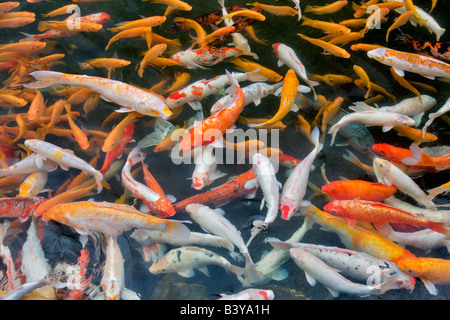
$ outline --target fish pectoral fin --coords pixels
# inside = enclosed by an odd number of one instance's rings
[[[260,210],[261,212],[264,207],[265,201],[265,197],[263,197],[261,203],[260,208]]]
[[[356,223],[356,219],[348,219],[348,224],[349,228],[354,228],[354,227]]]
[[[316,281],[309,273],[305,272],[305,274],[307,281],[311,286],[315,286],[316,285]]]
[[[283,61],[279,60],[278,59],[277,66],[279,67],[283,66],[285,63]]]
[[[293,103],[290,109],[290,111],[297,112],[300,110],[298,106],[294,103]]]
[[[261,99],[257,99],[253,100],[253,103],[256,105],[254,106],[258,106],[261,102]]]
[[[327,290],[334,296],[332,297],[337,297],[339,296],[339,292],[336,291],[332,289],[327,287]]]
[[[186,278],[190,278],[194,276],[195,274],[194,270],[193,269],[189,269],[187,270],[176,272],[181,276]]]
[[[36,165],[39,169],[40,168],[43,166],[43,162],[46,158],[38,154],[37,153],[36,160]]]
[[[259,186],[259,184],[257,180],[258,179],[254,179],[247,181],[244,186],[245,189],[249,190],[255,188]]]
[[[288,271],[285,269],[280,268],[272,275],[272,279],[276,281],[281,281],[287,278],[289,275]]]
[[[130,107],[122,107],[119,109],[115,110],[115,112],[122,113],[132,112],[134,110]]]
[[[404,77],[405,73],[404,70],[403,70],[399,68],[394,66],[393,69],[395,73],[401,77]]]
[[[300,85],[297,87],[297,91],[300,93],[309,93],[311,90],[312,89],[308,86]]]
[[[220,171],[216,171],[211,173],[209,179],[212,180],[212,181],[220,178],[226,176],[226,173],[224,173]]]
[[[435,76],[425,75],[422,74],[420,75],[426,78],[431,80],[435,80]]]
[[[419,277],[425,286],[428,291],[431,295],[435,295],[435,297],[438,293],[438,290],[433,283],[429,280],[423,277]]]
[[[188,102],[189,106],[191,106],[191,107],[194,111],[198,111],[202,110],[202,105],[200,101],[192,101]]]
[[[69,167],[65,165],[59,164],[61,165],[59,165],[62,170],[67,171],[69,170]]]
[[[392,126],[383,126],[382,129],[383,132],[386,132],[392,129],[394,127]]]
[[[204,274],[209,277],[209,272],[207,266],[204,266],[197,269]]]

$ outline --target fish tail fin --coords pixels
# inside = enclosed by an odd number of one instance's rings
[[[35,37],[36,35],[25,33],[26,32],[21,32],[21,34],[25,36],[25,38],[21,40],[24,41],[34,41],[38,39],[35,39]]]
[[[50,29],[50,27],[47,22],[48,21],[40,21],[38,24],[37,29],[41,32],[45,31],[49,29]]]
[[[235,274],[235,275],[240,276],[245,273],[245,268],[239,267],[240,266],[230,265],[229,269],[231,269],[229,270]]]
[[[319,152],[321,151],[323,147],[323,143],[320,142],[320,131],[318,127],[315,127],[311,132],[311,140],[312,140],[316,150]]]
[[[226,93],[232,94],[235,95],[237,94],[237,89],[239,86],[239,84],[235,77],[233,77],[231,73],[227,70],[226,69],[226,74],[231,84],[231,86],[226,89]]]
[[[61,77],[62,73],[53,71],[35,71],[30,73],[30,75],[34,77],[37,81],[33,83],[24,84],[23,86],[27,88],[35,88],[37,89],[46,88],[54,85],[65,84],[64,78]]]
[[[444,226],[446,226],[447,225],[443,222],[434,222],[428,227],[429,229],[434,231],[445,235],[449,235],[450,234],[450,230]]]
[[[331,134],[332,136],[330,144],[330,146],[332,146],[334,142],[336,135],[340,128],[340,125],[336,124],[334,125],[329,129],[328,134]]]
[[[146,136],[137,143],[140,148],[144,148],[156,145],[160,142],[165,138],[167,137],[167,136],[174,128],[173,124],[166,120],[160,117],[159,116],[156,120],[155,125],[155,130]]]

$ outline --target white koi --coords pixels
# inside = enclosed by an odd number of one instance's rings
[[[159,242],[167,244],[174,246],[185,246],[189,245],[208,246],[227,248],[230,252],[234,250],[234,246],[231,241],[225,238],[218,236],[210,234],[195,232],[191,231],[189,236],[187,239],[174,237],[158,231],[142,229],[137,229],[131,234],[131,238],[137,241],[140,245],[144,246],[148,246],[155,242],[159,243]]]
[[[253,221],[253,226],[251,232],[251,236],[246,245],[248,246],[253,238],[263,229],[267,229],[269,225],[276,219],[279,209],[280,189],[282,186],[276,177],[275,169],[270,159],[260,153],[257,153],[252,156],[253,169],[256,179],[257,179],[263,193],[263,197],[260,209],[261,211],[265,203],[267,207],[267,212],[265,220],[257,220]]]
[[[28,282],[21,285],[8,292],[5,296],[3,296],[0,300],[19,300],[24,296],[27,294],[40,288],[51,284],[52,280],[50,278],[46,278],[38,281]]]
[[[207,268],[208,265],[217,265],[222,267],[238,276],[243,273],[243,268],[233,265],[225,258],[209,250],[193,246],[183,247],[170,250],[162,259],[157,262],[152,264],[149,270],[152,274],[172,273],[175,272],[184,277],[191,277],[195,275],[193,269],[197,269],[205,274],[209,276]]]
[[[76,168],[86,173],[91,175],[95,178],[97,185],[97,193],[100,193],[103,189],[102,183],[103,175],[88,163],[82,159],[74,155],[73,150],[63,149],[51,143],[35,139],[27,139],[24,143],[28,148],[38,155],[35,159],[37,167],[40,169],[42,168],[45,160],[48,159],[58,164],[64,171],[71,167]]]
[[[45,171],[50,172],[55,170],[59,167],[57,163],[48,159],[42,161],[42,166],[38,167],[36,159],[39,155],[35,153],[33,153],[21,160],[9,166],[10,167],[0,169],[0,177],[3,177],[20,174],[31,174],[38,171]]]
[[[396,264],[387,260],[378,258],[363,252],[343,248],[312,244],[302,243],[298,242],[294,243],[283,242],[277,239],[271,238],[267,238],[265,242],[269,242],[275,249],[288,250],[292,248],[301,248],[313,254],[332,268],[339,270],[343,276],[349,277],[356,280],[367,282],[374,279],[372,276],[376,274],[380,278],[375,280],[383,282],[392,277],[396,279],[395,284],[389,289],[408,289],[412,291],[415,285],[415,279],[401,271]]]
[[[241,88],[243,92],[245,101],[244,106],[254,103],[256,106],[260,104],[261,100],[265,97],[276,92],[278,88],[280,88],[283,82],[277,83],[272,85],[267,83],[261,82],[257,82]],[[231,94],[227,94],[221,98],[211,107],[210,112],[214,113],[220,110],[233,100],[234,96]]]
[[[276,55],[278,59],[278,66],[281,66],[285,64],[291,69],[294,70],[297,75],[310,87],[314,94],[314,100],[317,100],[317,96],[314,87],[315,86],[319,85],[319,83],[315,81],[308,79],[306,69],[304,65],[300,60],[293,49],[284,44],[280,43],[277,43],[273,45]]]
[[[430,57],[414,53],[399,51],[387,48],[378,48],[367,52],[368,57],[388,66],[391,66],[399,76],[403,77],[406,71],[419,74],[429,79],[433,80],[437,77],[446,78],[450,78],[450,65],[440,60]]]
[[[215,180],[225,176],[226,174],[217,170],[217,163],[216,158],[214,152],[214,147],[210,145],[205,145],[202,149],[198,149],[199,151],[194,159],[195,167],[192,176],[192,184],[193,188],[197,190],[201,190],[205,187],[209,185]]]
[[[396,104],[392,106],[383,106],[376,108],[370,106],[365,103],[360,101],[349,107],[349,109],[357,112],[362,111],[373,111],[377,110],[403,114],[410,117],[415,120],[415,126],[419,125],[422,118],[425,112],[434,107],[436,103],[436,99],[428,95],[422,95],[419,97],[407,98]]]
[[[226,295],[228,294],[221,294],[221,297],[217,300],[273,300],[275,296],[273,291],[271,290],[258,289],[254,288],[249,288],[251,289],[246,289],[234,294]]]
[[[102,99],[108,102],[112,102],[117,104],[122,107],[114,111],[122,113],[135,111],[141,114],[154,117],[162,116],[165,120],[170,117],[172,113],[166,104],[163,98],[150,92],[120,81],[103,78],[84,75],[67,74],[53,71],[36,71],[29,74],[37,80],[35,83],[24,84],[24,87],[31,88],[44,88],[56,85],[68,85],[75,88],[87,88],[98,93]]]
[[[387,160],[376,157],[373,162],[375,173],[380,181],[380,178],[385,184],[389,185],[393,185],[397,187],[399,191],[410,196],[428,209],[436,210],[437,206],[430,199],[424,191],[405,173],[399,168]]]
[[[311,133],[311,138],[315,146],[308,156],[299,163],[292,171],[283,186],[280,199],[280,208],[283,219],[288,220],[292,217],[299,207],[303,206],[307,206],[311,203],[304,199],[308,185],[309,176],[311,169],[313,163],[319,153],[323,149],[323,144],[319,142],[320,136],[319,128],[315,127]]]
[[[189,85],[184,88],[172,93],[166,98],[166,102],[170,109],[177,108],[187,103],[195,110],[200,110],[201,108],[194,102],[200,101],[209,96],[217,93],[225,87],[232,84],[226,74],[217,76],[208,80],[205,79],[199,80]],[[242,73],[232,73],[231,75],[239,82],[248,80],[251,81],[263,81],[268,79],[254,71],[253,70],[252,72]]]
[[[301,248],[291,248],[289,251],[292,258],[299,268],[305,272],[306,278],[310,285],[315,286],[317,280],[324,285],[334,297],[338,297],[339,293],[343,293],[360,296],[380,295],[393,288],[395,289],[395,278],[390,278],[381,284],[371,285],[366,285],[353,282],[344,277],[335,269],[329,266],[324,262],[313,254]]]
[[[337,132],[343,127],[353,122],[358,122],[363,124],[367,126],[383,126],[383,132],[387,132],[395,126],[414,126],[415,122],[414,119],[402,114],[392,112],[382,111],[369,111],[353,112],[345,115],[336,123],[329,129],[328,134],[332,134],[332,138],[330,144],[333,145]]]

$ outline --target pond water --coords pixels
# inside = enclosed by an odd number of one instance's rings
[[[107,77],[107,70],[100,68],[82,69],[79,64],[89,59],[114,57],[131,61],[129,65],[111,73],[111,78],[144,88],[151,88],[166,79],[170,85],[178,72],[190,73],[188,84],[224,74],[226,70],[238,72],[235,65],[226,60],[207,68],[190,69],[179,66],[169,66],[162,70],[147,65],[141,78],[138,74],[139,63],[147,49],[144,38],[120,39],[104,50],[114,33],[108,29],[120,22],[165,14],[166,6],[151,1],[125,0],[107,1],[78,1],[81,16],[99,12],[106,12],[111,17],[99,31],[78,33],[72,36],[44,40],[48,44],[39,57],[55,53],[63,53],[62,64],[53,65],[50,70],[73,74]],[[259,58],[246,57],[284,76],[289,68],[285,65],[280,67],[272,45],[280,42],[292,48],[300,58],[309,74],[338,74],[357,79],[352,65],[358,65],[364,69],[372,81],[396,97],[398,101],[417,96],[394,81],[388,67],[368,57],[365,51],[352,51],[349,43],[343,47],[352,55],[348,60],[324,53],[322,49],[300,38],[297,33],[316,38],[325,36],[320,30],[305,26],[294,16],[278,16],[263,11],[266,21],[257,21],[252,25],[256,36],[266,44],[256,42],[246,31],[242,32]],[[231,294],[245,289],[235,275],[218,266],[208,266],[209,276],[195,269],[195,276],[187,278],[174,273],[156,275],[148,272],[152,262],[144,260],[142,247],[128,231],[118,236],[118,241],[124,260],[126,288],[137,293],[142,300],[174,299],[217,299],[222,293]],[[450,296],[450,286],[437,284],[438,295],[431,295],[419,279],[412,293],[406,290],[391,290],[380,296],[360,297],[341,293],[336,299],[320,282],[313,287],[306,281],[305,273],[289,258],[282,266],[289,274],[282,280],[272,280],[256,285],[260,289],[273,290],[276,299],[290,300],[305,299],[321,300],[340,299],[383,299],[387,300],[440,299],[447,300]],[[194,164],[177,164],[172,161],[170,151],[154,152],[152,147],[141,148],[146,155],[144,163],[166,193],[174,196],[179,201],[221,185],[231,178],[253,168],[248,159],[243,163],[220,163],[217,169],[227,174],[202,190],[194,190],[191,179]],[[372,166],[373,153],[348,144],[351,132],[345,136],[343,131],[337,134],[335,143],[330,147],[331,135],[326,135],[324,145],[314,162],[309,181],[320,188],[325,183],[321,170],[322,165],[329,181],[342,179],[376,181],[374,176],[344,158],[349,150],[365,164]],[[63,262],[75,264],[82,248],[81,239],[74,229],[50,220],[41,231],[43,249],[49,264],[53,266]],[[319,111],[311,92],[302,94],[309,100],[298,112],[289,112],[282,120],[286,127],[279,133],[278,146],[284,153],[302,161],[314,147],[297,127],[297,115],[301,115],[311,124]],[[245,242],[249,239],[253,220],[264,219],[267,208],[259,209],[263,195],[260,187],[254,198],[237,197],[219,208],[225,212],[224,216],[239,230]],[[36,21],[20,28],[0,28],[0,44],[16,42],[24,38],[24,34],[38,34],[37,24],[46,19],[42,15],[72,2],[66,1],[28,3],[20,0],[20,6],[11,11],[27,11],[36,13]],[[253,260],[257,262],[273,248],[264,241],[267,236],[287,240],[303,224],[304,216],[296,216],[284,221],[279,215],[269,228],[255,237],[248,248]],[[86,129],[110,132],[127,114],[121,114],[106,125],[101,124],[119,106],[100,99],[94,110],[86,114],[83,110],[83,104],[72,105],[72,111],[80,111],[75,123]],[[350,112],[349,106],[358,101],[363,101],[366,91],[351,83],[333,86],[320,82],[315,91],[331,102],[337,97],[343,97],[341,109]],[[97,287],[101,280],[106,245],[104,240],[95,241],[91,237],[85,246],[92,254],[89,273],[94,274],[90,284]],[[104,161],[105,153],[98,148],[84,151],[70,138],[48,134],[44,140],[73,152],[88,162],[99,153],[98,170]],[[257,105],[249,104],[240,115],[252,118],[271,118],[280,107],[280,98],[270,94]],[[407,72],[406,80],[425,83],[434,87],[436,92],[420,89],[421,93],[430,95],[436,99],[436,105],[429,112],[437,111],[448,99],[448,83],[429,79]],[[386,143],[407,149],[412,140],[400,136],[393,130],[384,133],[380,127],[367,127],[367,144]],[[174,14],[169,14],[165,23],[153,28],[153,32],[170,39],[179,39],[182,51],[191,47],[193,30],[172,31]],[[337,235],[315,225],[304,235],[303,242],[331,246],[344,247]],[[119,175],[109,180],[111,188],[78,200],[87,200],[115,202],[125,193]],[[427,131],[439,137],[432,143],[421,143],[420,147],[449,146],[448,118],[442,117],[435,120]],[[146,116],[135,122],[135,134],[121,159],[126,159],[127,153],[143,138],[154,130],[154,118]],[[379,29],[371,29],[360,42],[387,46],[385,39],[387,29],[398,15],[393,10]],[[193,10],[176,12],[179,16],[191,19],[221,8],[219,2],[188,0]],[[80,170],[72,168],[68,172],[60,168],[49,173],[45,189],[54,192],[68,179],[77,175]],[[438,173],[427,173],[414,180],[424,191],[449,181],[448,170]],[[354,11],[350,2],[338,12],[321,16],[303,12],[309,18],[337,23],[352,18]],[[29,221],[19,228],[18,236],[8,244],[14,258],[19,259]],[[408,23],[400,28],[415,39],[435,40],[435,35],[420,27],[415,27]],[[440,0],[432,15],[443,28],[448,28],[448,1]],[[414,255],[446,259],[450,258],[447,248],[443,247],[426,252],[420,249],[407,247]],[[181,126],[197,113],[186,103],[181,113],[172,123]],[[221,91],[201,101],[205,117],[210,116],[210,108],[225,92]],[[280,165],[277,175],[278,181],[284,184],[292,169]],[[225,248],[207,247],[212,251],[241,266],[242,262],[233,260]],[[58,98],[48,89],[41,89],[48,105],[53,104]],[[310,199],[320,209],[329,199],[322,194]],[[429,0],[414,0],[415,4],[428,12],[432,4]],[[449,194],[441,194],[435,198],[435,204],[449,204]],[[185,211],[179,211],[171,219],[193,221]],[[3,114],[28,112],[28,105],[22,108],[4,109]],[[303,1],[301,5],[303,11],[307,5],[326,5],[329,1]],[[394,41],[388,45],[398,50],[411,51],[409,47]],[[394,105],[390,97],[385,96],[376,103],[381,106]],[[250,8],[245,1],[226,1],[225,6],[235,5]],[[279,0],[270,4],[294,7],[293,1]],[[130,195],[125,201],[139,209],[140,202]],[[6,81],[12,75],[6,69],[0,72],[0,81]],[[205,232],[194,222],[187,225],[191,231]],[[398,192],[400,199],[414,204],[413,199]],[[16,196],[15,189],[3,191],[7,197]],[[444,33],[440,41],[450,41],[449,33]],[[228,36],[220,45],[225,46],[232,41]],[[391,40],[399,36],[399,31],[392,31]],[[142,172],[137,172],[136,179],[143,182]],[[236,126],[245,130],[247,125],[237,122]],[[313,195],[312,189],[308,188],[306,198]],[[98,256],[93,255],[99,247],[103,250]],[[174,246],[168,245],[161,249],[169,251]],[[205,25],[207,32],[213,32],[211,26]],[[14,126],[14,119],[4,125]],[[61,127],[68,128],[68,123],[60,123]],[[426,113],[419,128],[425,123]],[[24,143],[23,137],[15,143]],[[47,197],[48,193],[43,191],[42,196]],[[251,84],[247,80],[242,86]]]

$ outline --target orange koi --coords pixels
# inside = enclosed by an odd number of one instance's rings
[[[105,50],[108,50],[111,45],[111,44],[120,39],[141,37],[145,39],[146,39],[148,47],[152,46],[151,45],[152,32],[152,28],[150,27],[135,27],[137,28],[127,29],[122,31],[113,36],[109,41],[106,47],[105,46]]]
[[[318,224],[325,229],[336,233],[344,245],[350,249],[364,252],[375,257],[388,260],[394,262],[400,261],[402,259],[410,257],[415,257],[415,255],[408,250],[395,243],[372,229],[367,228],[357,223],[353,228],[349,228],[347,219],[335,216],[312,205],[303,209],[302,210],[303,214],[312,218],[314,222]]]
[[[77,28],[74,28],[67,23],[67,21],[41,21],[38,25],[37,29],[41,32],[51,29],[67,32],[95,32],[103,28],[102,24],[97,23],[93,22],[79,22],[79,25],[77,25]]]
[[[243,72],[250,72],[254,71],[258,69],[257,73],[267,78],[267,81],[272,82],[278,82],[282,80],[283,76],[274,71],[267,68],[257,63],[244,58],[235,58],[229,61],[229,62],[235,65],[237,69]]]
[[[129,114],[116,126],[115,126],[106,139],[102,147],[102,151],[104,152],[108,152],[112,151],[115,147],[119,145],[122,136],[125,129],[129,124],[133,123],[143,116],[137,112],[133,112]]]
[[[352,200],[356,199],[380,202],[389,197],[393,195],[397,192],[397,188],[393,185],[389,186],[382,183],[376,183],[363,180],[343,180],[337,181],[330,182],[322,186],[321,190],[331,195],[334,199],[339,200]]]
[[[329,14],[337,12],[347,5],[348,1],[344,0],[340,1],[336,1],[328,5],[322,6],[315,6],[307,5],[305,8],[304,12],[310,12],[314,14],[320,15]]]
[[[364,200],[333,200],[325,205],[323,208],[327,212],[340,217],[348,218],[349,227],[355,227],[356,220],[373,223],[378,230],[381,230],[381,224],[388,223],[397,223],[428,228],[436,232],[444,234],[450,234],[450,232],[444,227],[446,223],[431,221],[417,216],[403,210],[398,209],[392,206],[377,202]]]
[[[163,43],[155,45],[148,50],[141,61],[139,66],[138,73],[139,77],[143,78],[143,73],[146,65],[150,64],[153,60],[161,55],[167,49],[167,45]]]
[[[234,125],[244,107],[245,101],[244,94],[237,81],[227,70],[226,70],[228,79],[232,85],[225,92],[235,95],[235,98],[225,107],[213,114],[191,129],[183,138],[179,145],[180,150],[183,151],[190,150],[203,145],[214,143],[217,137],[215,135],[219,133],[223,135],[230,128]]]
[[[183,1],[179,0],[142,0],[145,1],[149,1],[160,4],[167,5],[169,9],[170,8],[171,8],[184,11],[189,11],[193,8],[189,4]]]
[[[304,20],[302,24],[303,25],[311,27],[317,29],[324,31],[322,32],[331,33],[350,33],[351,31],[350,29],[343,25],[338,24],[330,22],[323,21],[310,19],[304,16],[302,16],[302,20]]]
[[[350,54],[344,49],[338,46],[331,44],[328,42],[318,39],[311,38],[304,35],[300,33],[296,34],[305,40],[323,49],[333,55],[337,57],[346,58],[350,58]]]
[[[262,9],[264,11],[268,12],[277,16],[294,16],[298,15],[298,11],[293,8],[288,6],[276,6],[272,5],[262,4],[258,2],[253,2],[255,3],[248,3],[254,7]]]
[[[44,98],[41,92],[40,91],[36,89],[35,91],[36,93],[34,98],[30,105],[27,113],[28,119],[29,120],[34,120],[38,119],[42,116],[44,115],[46,108]]]
[[[435,288],[431,288],[428,285],[428,281],[434,284],[439,284],[443,285],[450,284],[450,260],[440,259],[441,258],[419,257],[408,257],[397,262],[397,266],[404,272],[414,277],[418,277],[426,283],[427,289],[431,289],[431,293],[436,294]]]
[[[408,138],[414,140],[414,143],[419,144],[423,142],[432,142],[437,141],[438,137],[432,133],[426,132],[424,137],[422,130],[411,127],[405,126],[395,126],[393,129],[396,131],[399,136],[403,136]]]
[[[175,211],[178,212],[185,210],[186,206],[192,203],[197,203],[205,205],[213,204],[217,206],[223,205],[238,197],[243,196],[250,198],[254,197],[258,187],[257,181],[252,168],[246,172],[239,175],[233,178],[221,185],[206,192],[196,195],[173,204]]]
[[[65,103],[64,106],[66,110],[67,114],[67,118],[73,135],[78,144],[81,148],[81,149],[85,150],[89,148],[89,142],[86,135],[84,131],[77,126],[72,118],[71,113],[71,106],[69,103]]]
[[[109,29],[110,31],[115,33],[120,31],[141,27],[154,27],[160,25],[166,21],[166,17],[162,16],[151,16],[153,17],[144,18],[136,20],[123,22],[116,24],[116,27],[110,28]]]
[[[84,201],[65,203],[55,205],[48,209],[42,216],[43,221],[53,220],[71,226],[81,233],[92,232],[101,232],[108,235],[119,235],[134,228],[140,228],[165,232],[173,237],[180,238],[189,238],[190,233],[189,229],[185,226],[183,221],[164,219],[151,215],[145,214],[129,205],[105,202]]]
[[[130,123],[124,129],[119,142],[112,150],[107,152],[104,161],[102,168],[99,171],[104,175],[109,169],[113,161],[120,157],[122,155],[126,145],[130,142],[134,134],[135,128],[135,127],[134,123]]]
[[[87,61],[80,63],[79,64],[80,68],[83,70],[90,68],[103,68],[107,69],[108,75],[107,73],[107,78],[110,78],[112,72],[119,68],[122,68],[126,66],[130,65],[131,62],[128,60],[113,58],[98,58],[94,59],[91,59]]]

